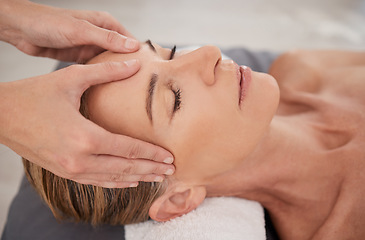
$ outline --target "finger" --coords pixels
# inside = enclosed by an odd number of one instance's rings
[[[47,57],[63,61],[75,62],[80,63],[84,63],[88,60],[106,50],[96,46],[82,45],[84,46],[80,46],[74,47],[61,49],[51,48],[45,48],[37,47],[33,46],[32,52],[28,51],[27,54],[35,56],[46,57]]]
[[[127,159],[119,157],[107,155],[95,155],[85,166],[84,172],[91,174],[106,174],[110,176],[109,181],[111,180],[111,176],[115,175],[116,176],[120,175],[124,176],[135,175],[152,175],[150,174],[159,175],[171,175],[175,172],[175,167],[171,164],[167,164],[148,160],[144,159]],[[118,181],[126,181],[131,179],[123,179],[119,178]]]
[[[83,180],[71,179],[74,181],[83,184],[87,185],[91,185],[100,187],[109,188],[125,188],[136,187],[140,184],[137,182],[108,182],[89,180]]]
[[[131,60],[124,62],[106,62],[94,64],[84,65],[73,65],[64,69],[58,71],[65,71],[69,77],[69,81],[73,84],[77,83],[80,84],[79,88],[82,92],[89,88],[90,86],[109,82],[123,79],[127,78],[136,73],[139,69],[140,65],[138,60]]]
[[[97,143],[95,143],[98,153],[102,154],[106,154],[115,156],[122,157],[129,159],[135,159],[139,158],[142,159],[146,159],[158,162],[163,162],[169,164],[173,163],[173,157],[171,153],[161,147],[152,144],[136,139],[126,136],[115,134],[105,131],[101,131]]]
[[[82,182],[80,181],[87,182],[101,183],[104,182],[120,182],[118,183],[127,182],[140,182],[138,181],[145,182],[161,182],[165,179],[165,175],[148,174],[150,175],[132,175],[112,174],[88,174],[86,175],[82,175],[82,177],[76,178],[75,177],[75,181]]]
[[[106,188],[125,188],[136,187],[140,184],[137,182],[128,182],[130,183],[122,182],[101,182],[103,183],[99,183],[98,187],[99,186]]]
[[[85,20],[99,27],[115,31],[127,37],[134,38],[135,38],[131,33],[110,14],[106,12],[97,11],[79,10],[70,10],[73,17],[74,17],[81,20]]]
[[[86,44],[87,45],[95,45],[114,52],[119,52],[123,53],[128,52],[133,52],[138,50],[140,46],[138,41],[132,38],[126,37],[115,31],[113,31],[96,26],[86,21],[85,20],[84,24],[80,24],[80,31],[74,32],[76,35],[75,39],[74,39],[77,44],[82,45]]]

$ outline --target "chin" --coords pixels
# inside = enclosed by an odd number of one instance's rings
[[[278,84],[276,80],[272,75],[264,73],[256,72],[253,73],[254,79],[255,82],[256,80],[259,84],[258,86],[261,93],[260,95],[261,101],[264,105],[260,107],[263,107],[264,115],[268,115],[267,116],[263,118],[268,118],[270,123],[278,107],[280,97],[280,93]]]

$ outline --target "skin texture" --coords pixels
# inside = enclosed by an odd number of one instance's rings
[[[88,93],[88,102],[90,119],[99,125],[115,133],[120,133],[157,144],[169,150],[174,154],[177,170],[174,176],[177,180],[188,182],[200,182],[235,168],[255,147],[266,130],[276,109],[279,96],[276,81],[269,75],[254,72],[245,98],[240,108],[238,97],[239,82],[235,62],[228,60],[221,61],[221,54],[218,48],[211,46],[206,46],[194,51],[186,53],[177,53],[172,60],[168,60],[170,51],[155,44],[156,54],[147,44],[143,44],[138,52],[130,54],[116,54],[109,52],[100,55],[91,62],[118,61],[124,61],[131,58],[138,58],[141,64],[141,68],[139,72],[125,81],[102,85],[91,89]],[[154,92],[152,107],[153,122],[150,121],[146,112],[146,98],[152,74],[159,75]],[[173,114],[175,100],[174,91],[179,90],[181,94],[181,107]]]
[[[238,98],[234,85],[235,77],[233,63],[229,61],[221,61],[219,52],[216,48],[208,46],[186,54],[177,54],[174,59],[169,61],[170,50],[155,46],[158,54],[154,54],[145,44],[138,53],[123,55],[105,53],[92,61],[99,62],[115,59],[139,58],[142,70],[133,76],[134,80],[102,85],[92,88],[87,96],[91,120],[111,131],[119,132],[151,142],[169,149],[175,156],[176,173],[166,179],[167,191],[154,202],[150,209],[150,216],[157,221],[165,221],[186,213],[197,207],[206,197],[221,196],[234,196],[259,201],[269,212],[281,239],[360,239],[365,233],[363,229],[365,205],[363,201],[365,196],[364,181],[365,105],[363,76],[365,72],[364,53],[337,51],[298,51],[284,54],[275,61],[270,71],[271,76],[254,73],[241,111],[237,108]],[[157,73],[160,78],[152,105],[153,125],[149,121],[145,109],[148,86],[151,73]],[[174,105],[174,92],[181,88],[181,107],[170,121],[169,114]]]
[[[0,142],[10,148],[23,157],[59,176],[82,183],[112,188],[135,186],[141,181],[161,181],[166,173],[170,174],[174,173],[174,166],[162,162],[172,163],[173,158],[172,154],[157,146],[124,136],[110,133],[82,117],[79,111],[81,94],[91,85],[120,80],[129,77],[138,71],[140,66],[138,61],[111,62],[87,66],[77,65],[45,75],[12,82],[0,83],[0,111],[7,114],[0,114]],[[8,42],[27,54],[69,61],[85,62],[106,49],[116,52],[132,52],[139,49],[139,44],[123,26],[107,13],[91,11],[78,11],[55,8],[20,0],[0,0],[0,40]]]

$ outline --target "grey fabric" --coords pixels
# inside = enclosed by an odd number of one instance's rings
[[[244,65],[248,66],[254,71],[263,72],[267,73],[272,63],[279,55],[280,54],[266,51],[251,51],[244,48],[232,48],[230,49],[222,50],[222,52],[233,60],[239,65]]]
[[[106,240],[113,239],[124,240],[124,226],[105,226],[94,228],[88,224],[77,224],[69,222],[60,222],[56,221],[48,207],[43,202],[24,176],[19,190],[12,203],[8,214],[7,221],[2,236],[1,240],[35,240],[33,239],[42,240],[50,239],[55,240],[86,240],[101,239]],[[235,48],[221,51],[241,65],[247,65],[256,71],[267,72],[271,63],[277,56],[277,54],[266,52],[255,52],[242,48]],[[272,225],[268,214],[266,214],[267,230],[267,238],[271,240],[277,239],[276,233]],[[60,63],[58,69],[66,66],[70,63]]]
[[[5,229],[2,236],[2,240],[8,240],[12,239],[21,240],[23,239],[36,240],[70,240],[72,239],[83,240],[117,239],[124,240],[124,226],[115,226],[115,227],[106,225],[94,229],[90,224],[77,224],[69,222],[58,222],[53,216],[50,210],[42,201],[40,197],[29,183],[24,176],[18,193],[12,202],[9,212]]]

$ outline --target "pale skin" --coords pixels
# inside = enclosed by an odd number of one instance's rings
[[[150,209],[150,216],[157,221],[166,221],[195,209],[206,197],[221,196],[234,196],[258,201],[268,210],[281,239],[361,239],[365,234],[363,226],[365,222],[365,190],[364,186],[365,154],[364,146],[365,138],[365,80],[365,53],[334,51],[295,51],[281,56],[273,63],[269,75],[252,72],[252,79],[241,109],[238,105],[237,85],[233,61],[221,61],[218,48],[209,46],[187,53],[178,53],[169,61],[170,50],[154,45],[158,54],[153,52],[147,44],[143,44],[138,52],[124,55],[105,53],[94,59],[93,63],[109,60],[137,58],[141,64],[141,70],[129,79],[122,82],[102,85],[92,88],[87,97],[91,120],[111,131],[118,132],[154,143],[170,150],[175,156],[176,173],[166,179],[167,191],[154,202]],[[146,97],[152,73],[157,74],[159,78],[154,94],[152,109],[153,125],[146,114]],[[176,89],[181,89],[181,106],[171,120],[175,99]]]
[[[174,166],[170,164],[173,160],[173,155],[161,147],[122,135],[114,134],[85,119],[79,112],[80,98],[83,92],[92,85],[125,79],[136,73],[140,67],[139,60],[131,59],[129,61],[107,62],[91,66],[76,65],[45,75],[12,82],[0,82],[0,143],[6,145],[20,155],[59,176],[85,184],[90,184],[110,188],[117,188],[137,186],[139,181],[161,181],[165,175],[174,173]],[[24,0],[0,0],[0,40],[10,43],[26,54],[34,56],[47,57],[67,61],[85,62],[105,50],[122,53],[133,52],[139,50],[139,42],[115,19],[105,12],[68,10],[41,5]]]

